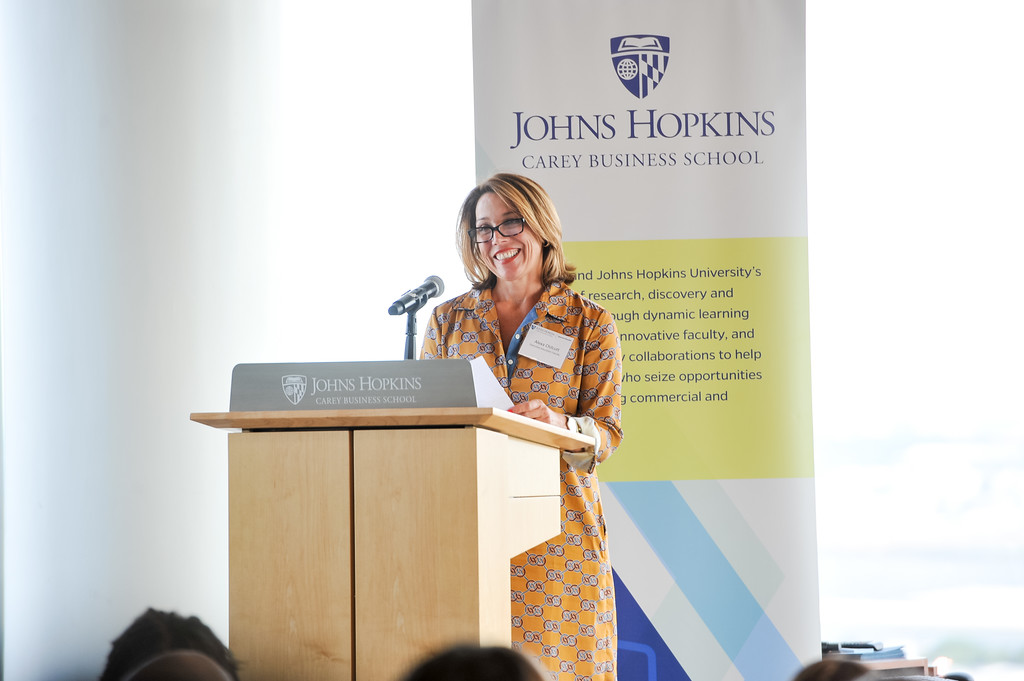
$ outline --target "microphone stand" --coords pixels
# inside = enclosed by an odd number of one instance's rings
[[[416,323],[416,308],[407,312],[405,355],[404,359],[409,360],[416,359],[416,336],[417,332]]]

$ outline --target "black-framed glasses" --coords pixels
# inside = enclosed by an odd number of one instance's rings
[[[506,237],[517,235],[522,232],[525,226],[525,219],[520,217],[507,220],[495,226],[488,226],[472,227],[468,230],[471,240],[477,243],[482,243],[489,242],[493,237],[495,231]]]

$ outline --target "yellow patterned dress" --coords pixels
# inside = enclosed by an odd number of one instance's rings
[[[510,338],[509,347],[518,348],[518,340],[533,324],[575,338],[568,355],[561,367],[552,367],[513,352],[507,354],[499,333],[497,316],[490,290],[473,290],[436,307],[425,333],[422,356],[429,359],[485,357],[494,374],[515,403],[542,398],[551,409],[592,422],[601,438],[594,459],[584,462],[561,461],[562,535],[511,560],[512,646],[538,657],[557,681],[613,681],[616,677],[616,633],[613,584],[604,517],[595,466],[610,456],[621,440],[621,350],[613,317],[606,310],[557,282],[544,293],[531,314]]]

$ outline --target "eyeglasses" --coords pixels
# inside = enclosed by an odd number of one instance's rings
[[[496,226],[490,226],[472,227],[468,230],[471,240],[477,243],[483,243],[491,241],[495,231],[506,237],[510,237],[518,234],[522,232],[525,226],[525,219],[520,217],[507,220]]]

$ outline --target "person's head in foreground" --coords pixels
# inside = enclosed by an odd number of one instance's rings
[[[133,622],[113,643],[103,672],[99,681],[232,681],[238,681],[238,665],[232,653],[200,619],[194,616],[186,618],[171,612],[164,612],[150,608]]]
[[[862,664],[853,660],[839,659],[831,659],[827,658],[807,666],[794,677],[793,681],[867,681],[873,677],[869,668]]]
[[[464,645],[449,648],[425,660],[408,672],[402,681],[547,681],[545,676],[535,661],[512,649],[498,646],[484,647]]]

